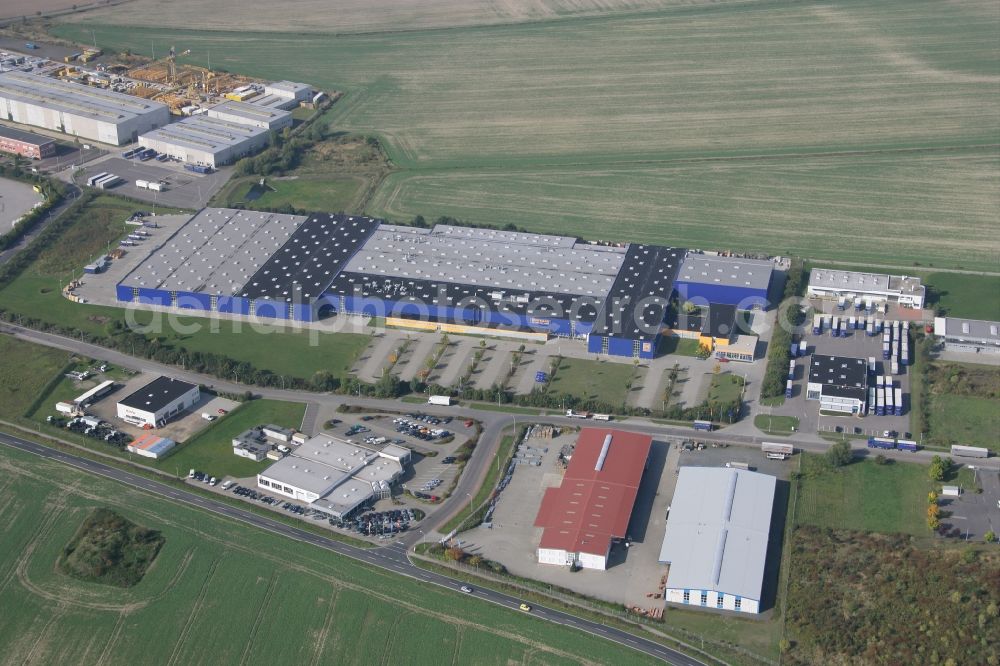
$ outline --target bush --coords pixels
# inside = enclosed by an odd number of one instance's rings
[[[804,266],[800,259],[794,258],[787,273],[782,303],[778,307],[777,324],[774,328],[768,348],[766,369],[761,388],[761,398],[772,398],[784,395],[790,356],[790,346],[793,339],[789,327],[801,324],[804,314],[797,305],[791,305],[790,299],[799,296],[804,282]]]
[[[833,467],[840,467],[849,464],[853,458],[853,453],[849,443],[845,441],[834,443],[831,447],[825,454],[825,458],[828,464]]]

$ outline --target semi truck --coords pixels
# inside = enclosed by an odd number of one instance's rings
[[[842,311],[846,309],[846,297],[844,296],[839,296],[837,306],[839,310],[843,310]]]
[[[565,417],[572,418],[588,419],[592,417],[592,413],[588,412],[578,412],[571,409],[566,410]]]
[[[775,453],[782,454],[786,456],[790,456],[794,454],[794,446],[790,444],[767,442],[762,442],[761,449],[763,453]]]
[[[706,431],[713,431],[713,425],[711,421],[701,420],[695,420],[692,425],[695,430]]]
[[[870,436],[867,443],[868,448],[887,449],[895,449],[896,445],[895,440],[887,438]]]
[[[982,447],[976,447],[957,445],[951,445],[951,455],[964,457],[987,458],[989,454],[989,450]]]
[[[789,399],[792,397],[793,387],[793,380],[790,379],[786,381],[785,394],[785,398]]]
[[[795,362],[793,359],[789,364],[787,379],[792,380],[794,379],[795,369]]]
[[[808,346],[806,340],[800,340],[798,347],[798,355],[803,356],[807,355],[808,351]]]
[[[185,164],[184,167],[187,170],[196,173],[203,174],[207,174],[212,173],[212,168],[208,166],[196,164]]]
[[[915,452],[918,450],[918,446],[916,442],[912,440],[897,440],[897,449],[906,451]]]
[[[813,335],[820,335],[822,332],[822,322],[823,320],[821,314],[815,314],[813,321]]]

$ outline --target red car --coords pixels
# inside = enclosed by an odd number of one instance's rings
[[[224,415],[228,413],[227,410],[220,408],[218,410],[218,414],[220,415]]]

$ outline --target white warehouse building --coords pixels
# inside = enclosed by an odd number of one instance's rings
[[[46,76],[18,71],[0,72],[0,119],[39,127],[92,141],[115,145],[120,145],[134,141],[139,135],[169,123],[170,115],[168,107],[161,103],[103,89],[65,81]]]
[[[187,163],[216,167],[234,162],[240,158],[257,152],[267,146],[269,139],[268,129],[199,115],[189,117],[139,136],[139,145],[169,155]]]
[[[658,561],[669,565],[664,598],[670,603],[749,613],[759,613],[761,601],[776,481],[773,476],[738,469],[681,466],[679,472]]]
[[[300,102],[310,101],[312,94],[312,87],[307,84],[288,81],[287,80],[265,84],[264,89],[264,95],[272,95]]]
[[[200,391],[197,385],[168,377],[160,376],[145,386],[126,397],[117,403],[117,416],[125,421],[134,425],[153,428],[162,426],[179,413],[197,404],[200,399]]]
[[[810,273],[807,295],[811,297],[828,298],[837,298],[844,297],[852,301],[856,298],[873,303],[891,302],[914,309],[923,309],[925,301],[925,289],[919,278],[910,276],[898,276],[825,269],[813,269]]]
[[[209,117],[244,125],[277,131],[291,126],[293,121],[291,113],[281,109],[243,102],[228,100],[206,110]]]
[[[390,496],[392,483],[402,474],[405,462],[409,459],[408,452],[400,447],[377,451],[321,434],[306,441],[291,453],[258,474],[257,481],[260,487],[283,496],[308,503],[315,509],[335,518],[342,518],[369,500]]]
[[[934,334],[943,339],[945,350],[955,352],[976,354],[977,353],[1000,354],[1000,322],[994,321],[964,319],[951,317],[945,318],[939,317],[934,319]]]

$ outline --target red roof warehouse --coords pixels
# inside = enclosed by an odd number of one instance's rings
[[[652,438],[648,435],[608,429],[586,428],[580,432],[575,451],[560,487],[546,489],[534,525],[544,529],[537,555],[541,563],[564,565],[575,563],[585,568],[605,569],[612,540],[625,537],[638,489],[650,453]]]

